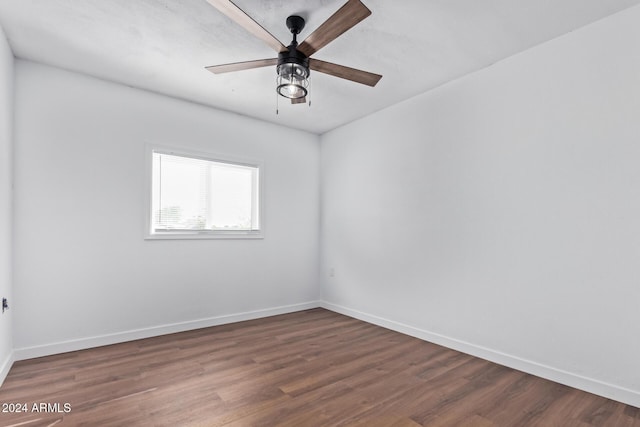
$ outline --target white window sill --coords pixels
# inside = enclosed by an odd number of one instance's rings
[[[184,232],[159,232],[147,234],[144,240],[175,240],[208,239],[263,239],[264,237],[263,232],[259,231],[231,231],[209,232]]]

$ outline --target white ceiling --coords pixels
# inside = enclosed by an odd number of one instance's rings
[[[384,75],[375,89],[312,71],[310,97],[313,105],[289,105],[283,97],[276,116],[275,66],[214,76],[204,66],[275,57],[274,51],[216,10],[204,0],[0,0],[0,22],[17,57],[40,62],[261,119],[316,133],[322,133],[484,67],[502,59],[636,4],[636,0],[362,0],[373,13],[370,17],[315,54],[316,58]],[[347,0],[234,0],[237,5],[286,45],[292,40],[284,21],[290,14],[301,14],[308,22],[299,39],[304,39]]]

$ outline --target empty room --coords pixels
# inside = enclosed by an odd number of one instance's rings
[[[640,0],[410,0],[395,2],[379,0],[0,0],[0,426],[293,426],[640,427]]]

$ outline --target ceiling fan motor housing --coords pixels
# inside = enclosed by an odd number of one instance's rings
[[[307,69],[306,73],[308,76],[309,61],[308,57],[301,52],[297,50],[293,44],[288,47],[287,51],[280,52],[278,56],[278,69],[281,65],[288,64],[295,64]]]

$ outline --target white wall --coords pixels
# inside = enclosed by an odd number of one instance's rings
[[[0,29],[0,298],[5,297],[12,304],[12,169],[12,130],[13,126],[14,58],[1,26]],[[12,363],[12,310],[7,310],[4,314],[0,314],[0,385],[4,379]]]
[[[322,228],[322,287],[325,306],[607,396],[640,406],[640,342],[637,338],[640,321],[640,59],[640,7],[635,7],[501,62],[493,66],[324,135],[321,148]]]
[[[24,358],[133,338],[317,306],[318,295],[319,137],[313,135],[29,62],[16,62],[15,185],[15,358]],[[265,238],[260,240],[215,240],[143,241],[145,162],[145,142],[187,147],[192,149],[260,160],[265,162]]]

